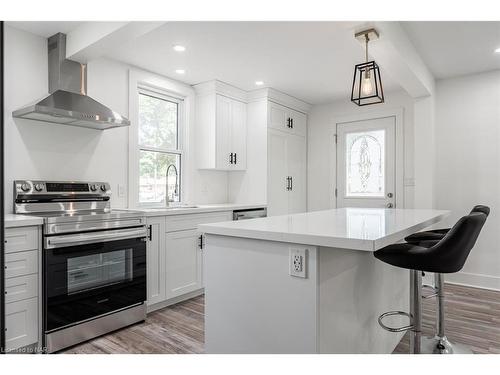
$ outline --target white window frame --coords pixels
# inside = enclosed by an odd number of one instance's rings
[[[189,86],[177,81],[148,72],[136,70],[129,70],[129,118],[131,122],[129,133],[128,202],[128,206],[132,208],[165,207],[167,202],[139,203],[139,160],[140,150],[144,150],[171,153],[180,155],[179,186],[181,203],[187,202],[187,191],[186,186],[189,181],[187,170],[189,164],[188,151],[189,144],[188,139],[190,121],[193,119],[192,112],[194,100],[194,90]],[[166,100],[178,102],[178,145],[176,150],[170,150],[160,148],[140,146],[138,133],[139,93],[145,93]]]

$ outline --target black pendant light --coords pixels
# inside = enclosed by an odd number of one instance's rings
[[[368,29],[355,34],[355,38],[365,42],[365,62],[360,64],[355,65],[351,97],[351,101],[360,106],[382,103],[384,102],[384,97],[382,83],[379,68],[375,61],[368,61],[368,44],[370,40],[378,39],[378,32],[374,29]]]

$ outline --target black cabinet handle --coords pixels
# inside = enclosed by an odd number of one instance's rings
[[[233,153],[230,153],[230,164],[233,164]]]
[[[290,128],[291,126],[291,118],[289,118],[291,117],[287,118],[287,127]]]
[[[294,129],[293,128],[293,118],[291,118],[290,121],[290,128]]]
[[[234,164],[237,164],[237,153],[234,153]]]
[[[290,189],[292,192],[293,188],[293,178],[294,177],[290,176]]]
[[[202,233],[199,237],[199,245],[198,245],[200,249],[203,249],[203,236]]]
[[[290,183],[290,176],[287,176],[286,178],[287,184],[286,189],[287,191],[291,190]]]
[[[152,225],[149,225],[147,229],[147,236],[149,241],[152,241]]]

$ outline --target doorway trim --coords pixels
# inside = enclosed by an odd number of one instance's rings
[[[335,190],[337,187],[337,145],[336,141],[337,131],[337,125],[347,123],[391,117],[395,117],[395,178],[396,208],[404,208],[404,167],[405,163],[404,146],[404,108],[398,107],[399,108],[370,110],[362,113],[341,115],[333,118],[330,128],[330,138],[331,142],[330,153],[330,176],[329,183],[331,188],[330,199],[330,208],[337,208]]]

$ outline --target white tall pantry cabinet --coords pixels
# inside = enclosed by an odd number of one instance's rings
[[[306,170],[307,150],[306,136],[307,132],[306,121],[306,115],[300,112],[273,102],[269,102],[268,109],[268,210],[268,216],[305,212],[307,210],[306,203],[306,192],[307,174]]]
[[[306,200],[307,114],[311,105],[271,88],[267,88],[246,92],[219,81],[211,81],[194,86],[196,93],[196,151],[199,169],[207,169],[240,172],[228,174],[228,200],[235,203],[256,204],[268,203],[268,215],[275,215],[304,212],[307,210]]]

